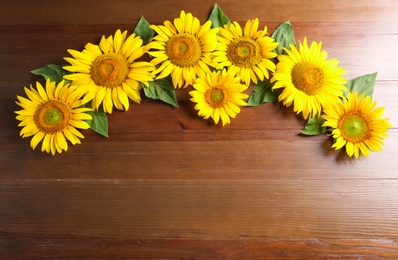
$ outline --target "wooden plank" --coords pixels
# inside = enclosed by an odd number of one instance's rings
[[[206,0],[198,2],[189,2],[180,0],[170,1],[166,4],[161,0],[156,0],[149,2],[120,0],[116,3],[100,2],[93,0],[81,2],[71,2],[65,1],[61,3],[47,0],[32,4],[29,0],[7,2],[7,8],[2,8],[1,17],[1,24],[46,24],[50,23],[59,24],[103,24],[126,23],[143,15],[150,21],[161,23],[166,19],[172,19],[179,15],[180,10],[192,12],[201,19],[207,19],[209,14],[215,3],[211,0]],[[398,21],[396,14],[398,9],[398,3],[394,1],[379,0],[363,2],[339,0],[320,4],[315,1],[300,2],[294,1],[271,1],[263,2],[253,1],[242,3],[223,0],[217,2],[232,20],[244,21],[260,16],[269,21],[285,20],[311,22],[316,21],[383,21],[387,22]],[[53,11],[62,10],[62,14]]]
[[[103,138],[89,132],[81,145],[69,147],[68,153],[53,157],[30,148],[28,139],[22,140],[16,134],[11,138],[7,136],[1,138],[4,151],[0,161],[1,179],[20,178],[80,178],[110,178],[191,179],[257,179],[278,178],[287,179],[291,178],[320,179],[351,179],[396,178],[396,162],[398,138],[398,130],[390,130],[390,136],[387,140],[382,152],[371,154],[369,158],[361,158],[355,161],[347,158],[344,150],[336,151],[331,148],[331,141],[326,135],[315,137],[301,137],[294,131],[224,129],[214,132],[207,130],[155,130],[145,133],[141,130],[135,131],[118,126],[109,139]],[[18,161],[14,158],[26,158]]]
[[[105,237],[101,236],[50,235],[19,233],[21,234],[0,233],[0,249],[4,258],[39,258],[43,256],[54,258],[118,258],[141,259],[235,259],[336,259],[393,259],[398,257],[397,248],[397,240],[391,239],[290,239],[279,240],[270,238],[252,239],[240,239],[236,240],[228,239],[223,240],[173,239],[147,239],[130,237],[126,238]]]
[[[17,233],[60,234],[84,235],[91,234],[114,237],[171,238],[202,239],[207,238],[228,239],[276,237],[289,238],[312,238],[369,239],[398,238],[398,203],[396,199],[398,192],[398,180],[308,180],[300,179],[278,180],[126,180],[111,179],[93,180],[82,179],[55,180],[24,180],[2,181],[0,185],[0,227],[3,232]]]

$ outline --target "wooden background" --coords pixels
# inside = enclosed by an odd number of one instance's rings
[[[321,41],[330,58],[338,58],[348,79],[378,71],[374,97],[379,106],[386,106],[385,115],[393,125],[383,151],[358,160],[348,159],[344,153],[331,149],[331,139],[326,136],[306,137],[297,135],[303,126],[303,120],[276,102],[253,108],[245,108],[230,125],[222,128],[198,117],[186,89],[176,92],[180,108],[176,109],[165,104],[144,98],[141,104],[132,104],[128,112],[114,112],[109,117],[109,138],[104,138],[88,130],[81,145],[73,146],[65,153],[52,156],[30,148],[30,138],[20,139],[14,111],[20,109],[15,103],[17,94],[24,95],[23,87],[42,79],[28,72],[51,63],[62,64],[68,48],[81,50],[87,42],[98,43],[101,36],[113,34],[118,28],[132,31],[142,14],[151,24],[160,24],[167,19],[172,20],[183,10],[191,12],[204,22],[215,4],[209,0],[196,1],[169,0],[139,1],[118,0],[112,1],[39,1],[16,0],[0,2],[0,259],[79,258],[244,259],[398,259],[398,116],[397,112],[398,84],[398,1],[389,0],[357,1],[272,0],[234,1],[217,1],[227,16],[243,25],[249,19],[258,17],[262,26],[267,25],[270,33],[282,22],[291,20],[297,40]]]

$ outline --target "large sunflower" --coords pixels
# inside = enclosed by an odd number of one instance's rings
[[[34,136],[31,140],[30,144],[33,149],[42,141],[42,146],[41,150],[54,155],[68,149],[67,138],[73,145],[81,143],[79,139],[85,137],[75,128],[88,129],[89,125],[83,120],[91,120],[91,115],[84,113],[93,109],[80,107],[85,103],[82,100],[82,92],[76,90],[77,86],[70,86],[62,81],[56,87],[56,84],[47,80],[45,90],[39,82],[36,83],[37,90],[30,86],[30,89],[25,87],[25,92],[29,99],[17,95],[19,102],[15,102],[24,109],[14,112],[17,114],[16,119],[21,121],[18,126],[23,127],[20,132],[21,137],[25,137]]]
[[[269,79],[269,71],[274,72],[275,70],[275,64],[270,60],[278,55],[273,50],[277,47],[278,43],[271,38],[267,36],[267,26],[262,30],[258,30],[259,22],[257,18],[253,20],[248,20],[243,30],[239,24],[236,21],[229,25],[224,25],[224,28],[220,28],[218,39],[219,43],[217,46],[214,60],[219,63],[223,67],[227,67],[243,79],[243,80],[248,86],[251,79],[255,84],[259,78],[259,80]]]
[[[167,20],[161,26],[152,25],[150,26],[157,34],[147,46],[153,50],[148,52],[153,58],[150,62],[158,67],[154,73],[159,74],[157,78],[164,78],[171,74],[173,84],[175,88],[182,88],[193,84],[198,76],[202,76],[210,72],[209,66],[216,67],[219,65],[212,60],[212,53],[215,49],[217,44],[217,36],[218,28],[211,29],[211,21],[207,21],[202,27],[200,21],[190,13],[186,13],[182,10],[179,18],[174,19],[174,24]]]
[[[228,71],[224,69],[223,71],[215,71],[203,77],[199,77],[193,86],[195,90],[189,92],[192,97],[191,101],[196,102],[195,109],[198,110],[198,115],[206,119],[210,117],[214,120],[215,124],[218,124],[220,117],[223,125],[230,123],[230,117],[234,119],[240,111],[240,106],[244,106],[248,104],[243,100],[249,97],[247,94],[241,93],[247,89],[247,85],[241,84],[241,78],[236,76],[233,71]]]
[[[298,113],[302,112],[302,114],[305,119],[316,115],[320,115],[322,111],[322,107],[339,102],[339,98],[343,96],[343,91],[347,88],[343,85],[348,81],[341,75],[345,74],[345,70],[338,66],[339,61],[337,59],[327,60],[327,51],[321,50],[322,46],[322,42],[318,43],[312,42],[309,48],[305,37],[303,43],[299,43],[299,50],[294,45],[290,45],[291,50],[284,49],[288,55],[282,55],[278,56],[277,68],[275,73],[270,82],[275,82],[273,88],[276,89],[284,88],[278,99],[283,102],[284,105],[288,107],[293,104],[293,110]]]
[[[338,102],[333,106],[328,107],[324,109],[325,115],[322,116],[326,120],[323,125],[332,129],[332,134],[335,141],[332,147],[337,150],[345,146],[348,156],[358,158],[360,152],[367,157],[370,153],[370,151],[382,151],[383,139],[387,136],[386,132],[391,126],[387,118],[381,118],[384,110],[384,107],[375,108],[377,102],[372,102],[370,96],[365,96],[363,93],[359,98],[357,92],[352,93],[354,94],[348,93],[348,99],[344,98],[344,102]]]
[[[148,87],[148,82],[153,80],[152,70],[155,68],[150,62],[135,61],[146,53],[146,48],[142,46],[143,42],[141,38],[137,37],[133,34],[127,37],[127,31],[122,32],[118,29],[113,37],[112,35],[107,38],[103,36],[99,45],[87,44],[82,52],[74,50],[67,50],[74,58],[65,57],[65,60],[71,64],[70,66],[64,66],[65,69],[74,73],[63,76],[65,79],[72,80],[72,84],[79,86],[78,91],[82,92],[86,95],[85,100],[93,99],[92,106],[97,110],[102,102],[105,113],[112,113],[113,105],[120,110],[128,110],[129,106],[129,98],[138,104],[141,100],[140,95],[141,83]]]

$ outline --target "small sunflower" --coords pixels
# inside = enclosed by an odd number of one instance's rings
[[[258,30],[259,22],[257,18],[253,20],[248,20],[243,30],[237,22],[225,26],[219,30],[219,35],[217,38],[219,43],[214,54],[214,61],[219,62],[222,67],[227,67],[243,79],[243,80],[248,86],[251,80],[255,83],[257,83],[258,79],[262,81],[269,78],[269,71],[274,72],[275,70],[275,63],[270,60],[278,55],[273,50],[277,47],[278,43],[273,40],[272,38],[267,36],[267,26],[262,30]]]
[[[214,67],[219,67],[212,59],[212,53],[215,49],[217,44],[217,36],[218,28],[211,29],[212,22],[208,21],[201,27],[200,21],[190,13],[186,13],[182,10],[179,18],[174,19],[174,24],[167,20],[161,26],[152,25],[150,26],[157,34],[147,46],[153,50],[148,52],[151,56],[155,57],[151,61],[152,64],[159,67],[154,71],[155,75],[159,73],[157,79],[164,78],[171,74],[172,81],[175,88],[184,88],[195,83],[197,76],[202,76],[210,72],[209,66]]]
[[[51,82],[47,80],[45,88],[38,82],[36,84],[37,91],[31,85],[29,89],[25,87],[25,92],[29,99],[17,95],[19,102],[15,102],[24,109],[14,112],[17,114],[16,119],[21,121],[18,126],[23,127],[19,134],[24,137],[34,136],[31,140],[30,144],[33,149],[42,141],[42,146],[41,151],[54,154],[57,152],[60,153],[64,150],[67,151],[68,147],[66,140],[67,138],[73,145],[82,143],[79,139],[85,137],[75,128],[88,129],[89,125],[83,120],[92,120],[91,115],[84,113],[93,109],[80,107],[85,104],[82,100],[82,92],[76,91],[77,87],[66,84],[62,81],[56,86],[55,82]]]
[[[248,98],[247,94],[242,93],[247,89],[247,85],[241,84],[241,78],[236,76],[233,71],[228,71],[224,69],[223,71],[215,71],[203,77],[199,77],[193,86],[195,90],[188,92],[192,96],[191,101],[196,102],[195,109],[198,110],[198,115],[206,119],[212,117],[216,125],[221,117],[221,119],[223,126],[230,123],[230,117],[234,119],[240,111],[240,106],[244,106],[248,104],[243,100]]]
[[[147,49],[142,46],[143,42],[141,38],[132,34],[127,37],[127,31],[122,32],[118,29],[113,37],[112,35],[107,38],[103,36],[98,46],[88,43],[82,52],[74,50],[67,50],[74,58],[67,57],[63,58],[72,65],[63,68],[74,73],[63,76],[65,79],[72,80],[72,84],[79,86],[78,91],[85,93],[85,100],[93,100],[92,105],[97,110],[102,102],[105,113],[112,113],[113,105],[120,110],[129,110],[129,98],[138,104],[141,100],[140,95],[140,91],[142,87],[141,83],[148,87],[148,81],[153,81],[153,77],[152,72],[154,67],[150,62],[135,61],[146,53]]]
[[[337,103],[343,95],[343,91],[347,88],[343,85],[348,81],[341,75],[345,74],[345,70],[338,66],[339,61],[337,59],[327,60],[327,51],[321,50],[322,46],[322,42],[318,43],[312,42],[309,48],[305,37],[303,43],[300,43],[298,50],[294,45],[290,45],[291,50],[285,49],[287,55],[279,55],[276,71],[270,82],[275,82],[273,89],[278,89],[283,88],[282,92],[279,96],[279,101],[283,101],[283,104],[288,107],[293,104],[293,111],[298,113],[302,112],[302,114],[305,119],[321,114],[322,108],[329,104]]]
[[[323,118],[326,120],[323,125],[332,129],[332,135],[335,141],[332,147],[337,150],[345,146],[347,155],[350,157],[358,158],[360,152],[365,156],[369,155],[371,151],[382,151],[383,140],[387,135],[387,129],[392,127],[386,118],[381,118],[384,111],[384,107],[375,108],[377,102],[372,102],[370,96],[365,96],[363,93],[359,98],[357,92],[347,94],[348,98],[343,98],[344,102],[339,102],[332,106],[325,108]]]

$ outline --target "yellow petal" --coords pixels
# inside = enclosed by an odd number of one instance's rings
[[[67,151],[68,146],[64,135],[61,131],[58,131],[55,137],[55,142],[58,149],[56,150],[60,150],[61,149]]]
[[[28,125],[27,125],[23,128],[21,129],[20,134],[23,137],[28,137],[34,135],[38,132],[40,131],[38,127],[37,128],[36,124],[30,124]]]
[[[71,128],[68,127],[64,129],[63,132],[66,138],[74,145],[78,143],[80,144],[80,140],[68,130]]]
[[[47,96],[46,92],[42,86],[38,81],[36,85],[36,86],[41,98],[46,101],[48,100],[48,96]]]
[[[72,113],[72,118],[75,120],[92,120],[92,116],[88,114],[84,113],[74,113],[73,115]]]
[[[84,137],[77,129],[72,126],[68,125],[67,128],[71,133],[72,134],[77,137],[81,138],[85,138]]]
[[[44,138],[45,134],[45,133],[40,131],[36,133],[31,140],[30,144],[33,150],[34,149],[35,149],[39,142]]]
[[[98,109],[99,106],[103,101],[106,94],[106,88],[102,87],[95,93],[95,97],[93,98],[93,102],[92,104],[94,108]]]
[[[52,155],[56,155],[54,154],[58,151],[60,154],[62,151],[63,150],[58,150],[56,145],[56,141],[55,139],[56,135],[54,134],[52,135],[50,135],[50,143],[51,147],[50,148]]]
[[[130,99],[137,103],[140,103],[141,98],[140,97],[140,93],[139,89],[135,89],[136,87],[136,83],[139,84],[136,80],[134,84],[131,79],[128,84],[124,83],[123,83],[122,87],[124,91],[128,96]]]
[[[120,48],[122,44],[122,40],[121,31],[118,29],[115,34],[114,39],[114,49],[115,53],[119,53]]]
[[[123,105],[120,100],[118,95],[118,91],[117,90],[119,87],[115,88],[113,88],[111,92],[112,94],[112,100],[115,107],[119,110],[123,110]]]
[[[82,129],[87,129],[91,127],[84,121],[71,119],[69,122],[70,125],[74,127]]]
[[[103,103],[104,111],[107,113],[111,114],[113,109],[112,95],[111,90],[112,89],[106,88],[106,93],[104,97]]]
[[[42,144],[41,151],[44,152],[50,153],[51,149],[51,136],[48,134],[47,133],[44,137]]]
[[[129,102],[127,94],[121,89],[123,88],[117,88],[117,91],[118,97],[120,101],[123,105],[126,111],[129,109]]]

